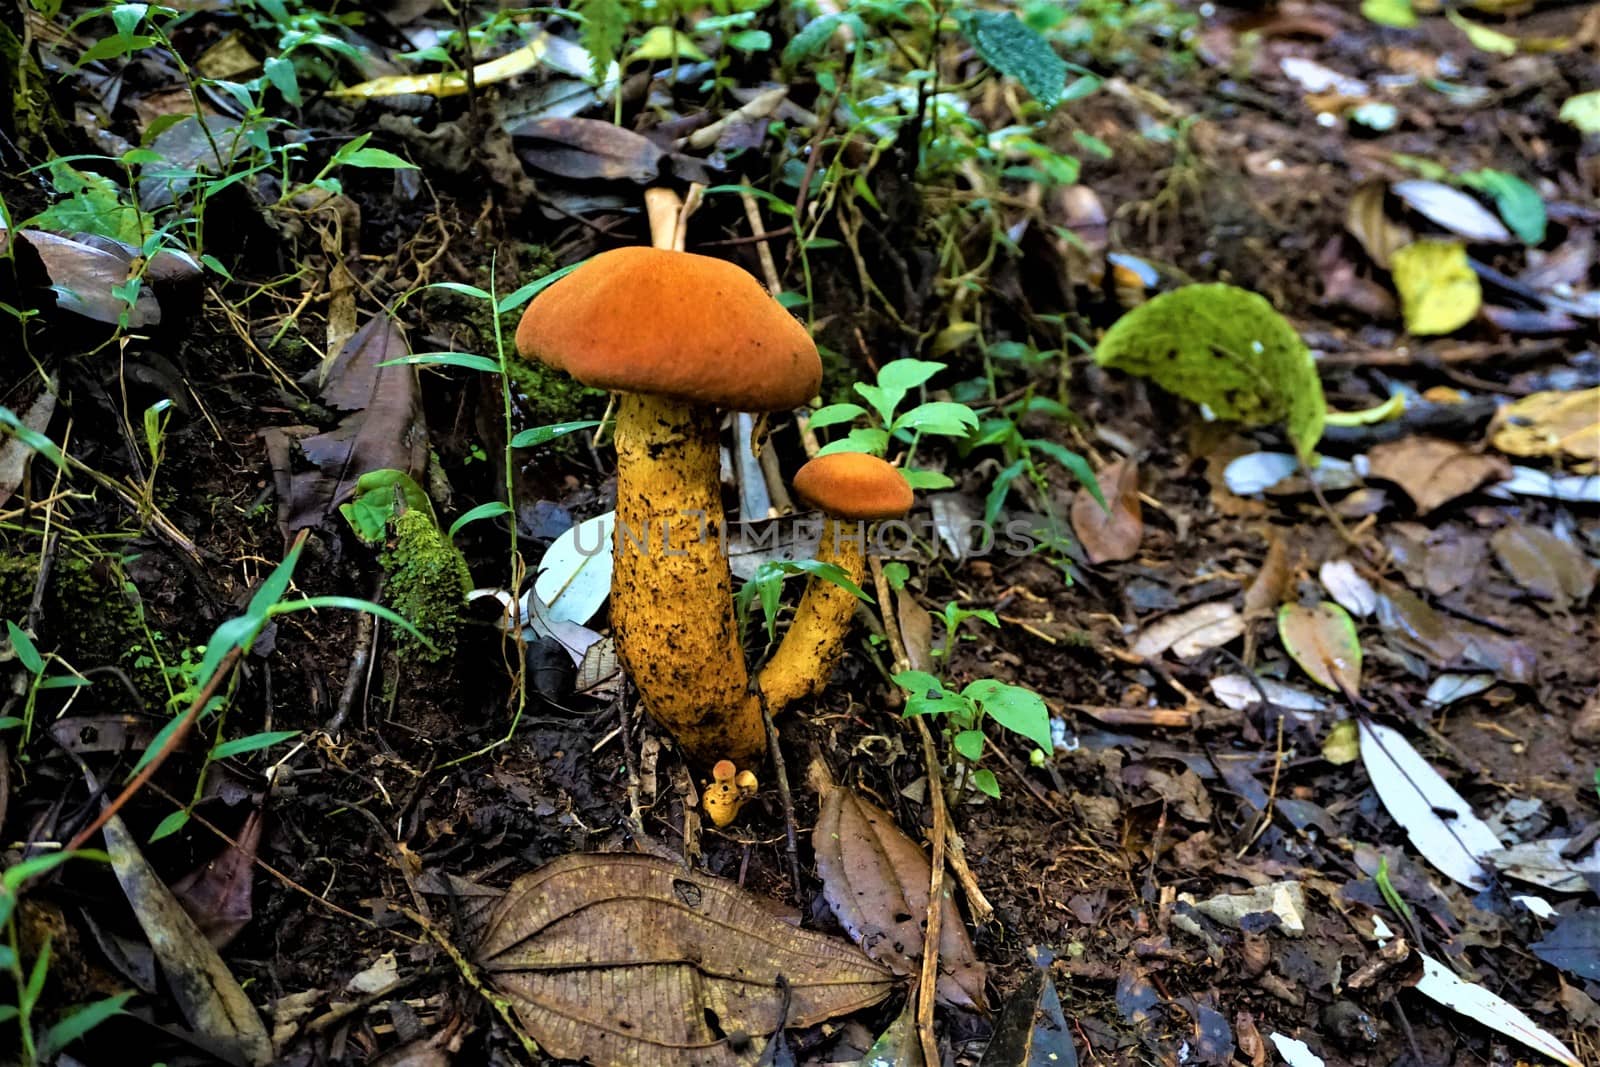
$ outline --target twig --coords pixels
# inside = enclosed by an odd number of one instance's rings
[[[544,1059],[537,1044],[516,1021],[509,999],[489,989],[478,975],[477,970],[435,925],[423,916],[409,909],[401,908],[400,912],[417,924],[452,961],[466,983],[488,1002],[517,1039],[531,1062],[538,1062]]]
[[[366,679],[376,634],[375,616],[368,612],[358,612],[356,630],[354,641],[355,650],[352,655],[335,713],[328,723],[325,732],[331,737],[337,737],[347,718],[356,696]],[[381,596],[381,580],[379,590]]]
[[[644,838],[644,830],[642,820],[641,785],[637,759],[634,754],[631,732],[629,728],[627,702],[627,684],[618,685],[616,706],[621,745],[628,778],[627,790],[629,803],[629,822],[637,843]]]
[[[798,856],[796,824],[792,799],[786,768],[779,743],[779,737],[771,716],[765,695],[759,684],[759,678],[752,674],[751,683],[760,707],[781,804],[785,818],[786,840],[785,849],[790,868],[794,896],[797,903],[801,902],[801,882]]]

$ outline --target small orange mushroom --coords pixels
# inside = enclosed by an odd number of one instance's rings
[[[800,500],[824,513],[825,523],[816,558],[837,565],[858,586],[864,573],[864,550],[872,522],[904,516],[913,504],[913,491],[899,470],[876,456],[846,452],[817,457],[801,467],[791,483]],[[855,596],[835,582],[814,575],[809,580],[793,621],[778,648],[759,674],[759,685],[773,714],[789,703],[815,695],[822,690],[842,654],[854,610]]]
[[[748,677],[733,608],[731,574],[723,551],[718,442],[719,409],[759,412],[796,408],[815,395],[821,380],[820,354],[805,328],[746,271],[722,260],[663,248],[628,247],[599,254],[533,299],[519,322],[515,341],[520,354],[565,371],[583,383],[621,393],[616,418],[617,498],[611,614],[617,650],[647,709],[702,767],[723,756],[745,762],[765,749],[764,725],[748,694]]]
[[[702,799],[703,807],[714,825],[720,828],[729,825],[736,818],[745,802],[756,794],[758,787],[758,779],[750,770],[738,771],[732,761],[724,759],[717,762],[712,769],[712,782],[706,786]]]

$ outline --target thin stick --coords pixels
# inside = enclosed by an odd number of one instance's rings
[[[786,838],[785,848],[790,869],[794,896],[797,904],[801,902],[801,884],[797,845],[797,833],[792,798],[785,764],[779,743],[779,737],[758,678],[752,675],[752,686],[760,707],[781,804],[785,818]]]

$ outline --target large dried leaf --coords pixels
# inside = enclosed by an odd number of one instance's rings
[[[187,275],[198,278],[198,267],[184,254],[168,251],[158,252],[145,269],[144,278],[132,308],[114,290],[126,284],[140,261],[138,250],[107,238],[71,237],[39,230],[17,231],[15,246],[20,260],[27,263],[22,249],[30,249],[36,254],[60,307],[96,321],[115,325],[126,311],[130,328],[158,325],[162,320],[162,309],[155,286],[166,278]],[[0,250],[5,246],[0,236]]]
[[[1593,591],[1596,581],[1596,566],[1575,546],[1546,529],[1516,523],[1498,530],[1491,539],[1491,544],[1500,563],[1522,587],[1535,597],[1553,602],[1563,610],[1571,602],[1584,603]]]
[[[112,816],[102,830],[114,872],[189,1025],[215,1047],[229,1051],[237,1061],[259,1066],[272,1062],[274,1056],[270,1038],[257,1011],[220,956],[145,859],[119,817]]]
[[[1104,493],[1106,504],[1105,508],[1086,488],[1080,488],[1074,496],[1071,509],[1072,526],[1091,563],[1098,564],[1128,560],[1137,554],[1143,535],[1143,525],[1139,495],[1139,469],[1136,461],[1130,459],[1116,461],[1098,472],[1096,478]]]
[[[509,997],[521,1022],[546,1051],[559,1059],[586,1059],[600,1067],[732,1067],[755,1064],[771,1036],[783,1028],[807,1026],[872,1005],[890,993],[891,974],[843,941],[789,926],[739,887],[649,855],[577,854],[563,857],[516,881],[496,909],[477,956],[492,984]]]
[[[247,817],[232,844],[228,844],[217,856],[203,863],[173,885],[173,891],[211,943],[220,949],[226,946],[253,918],[253,875],[262,827],[261,809],[254,809]]]
[[[537,170],[576,180],[629,180],[642,183],[653,181],[658,175],[664,150],[643,136],[606,121],[582,118],[535,118],[521,123],[509,129],[518,156],[527,165]]]
[[[1412,437],[1375,446],[1369,452],[1370,476],[1395,483],[1412,498],[1419,514],[1425,514],[1490,482],[1502,480],[1510,475],[1509,465],[1501,458],[1477,453],[1455,442],[1430,437]]]
[[[900,975],[914,975],[920,970],[932,867],[922,848],[897,827],[889,814],[843,786],[825,791],[813,836],[818,871],[823,881],[825,898],[842,926],[867,954]],[[937,998],[944,1003],[984,1010],[985,967],[979,962],[958,909],[948,894],[942,905]]]

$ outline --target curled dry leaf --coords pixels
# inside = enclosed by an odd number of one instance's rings
[[[878,1003],[892,991],[893,976],[846,942],[787,925],[743,889],[650,855],[575,854],[561,858],[515,881],[492,917],[476,955],[490,982],[509,999],[520,1021],[545,1051],[560,1059],[586,1059],[600,1067],[747,1067],[758,1062],[772,1035],[786,1027],[804,1027]]]
[[[1247,618],[1254,619],[1268,615],[1282,603],[1288,593],[1292,575],[1287,544],[1283,538],[1273,533],[1267,553],[1256,576],[1246,591],[1244,601],[1244,613]]]
[[[1134,459],[1115,461],[1097,473],[1097,481],[1103,492],[1107,506],[1103,507],[1086,488],[1080,488],[1074,496],[1070,514],[1072,526],[1091,563],[1098,564],[1128,560],[1137,554],[1143,535],[1143,526],[1139,496],[1139,467]]]
[[[1346,208],[1345,225],[1376,265],[1388,270],[1393,252],[1413,242],[1412,230],[1404,222],[1391,218],[1386,209],[1386,185],[1380,180],[1374,179],[1363,183],[1352,196]]]
[[[1368,454],[1370,474],[1398,485],[1412,498],[1419,514],[1425,514],[1488,483],[1502,480],[1510,476],[1510,467],[1503,459],[1474,452],[1461,444],[1437,438],[1412,437],[1375,446]]]
[[[642,183],[653,181],[658,175],[664,150],[645,137],[607,121],[583,118],[534,118],[509,129],[518,156],[525,164],[537,170],[575,180],[629,180]]]
[[[1311,607],[1295,604],[1283,605],[1278,614],[1279,635],[1286,650],[1310,677],[1324,687],[1337,692],[1355,693],[1359,690],[1363,657],[1362,650],[1354,622],[1346,610],[1336,604],[1324,602]]]
[[[897,827],[890,815],[846,788],[837,786],[825,791],[813,837],[818,870],[823,882],[825,899],[843,927],[867,954],[901,975],[915,975],[920,967],[932,865],[921,848]],[[937,995],[940,1002],[984,1011],[985,967],[979,962],[955,902],[948,895],[943,903]]]
[[[1142,632],[1132,646],[1132,652],[1145,657],[1157,656],[1169,649],[1181,659],[1187,659],[1227,643],[1244,633],[1244,619],[1231,604],[1223,600],[1199,605],[1187,611],[1160,620]]]

